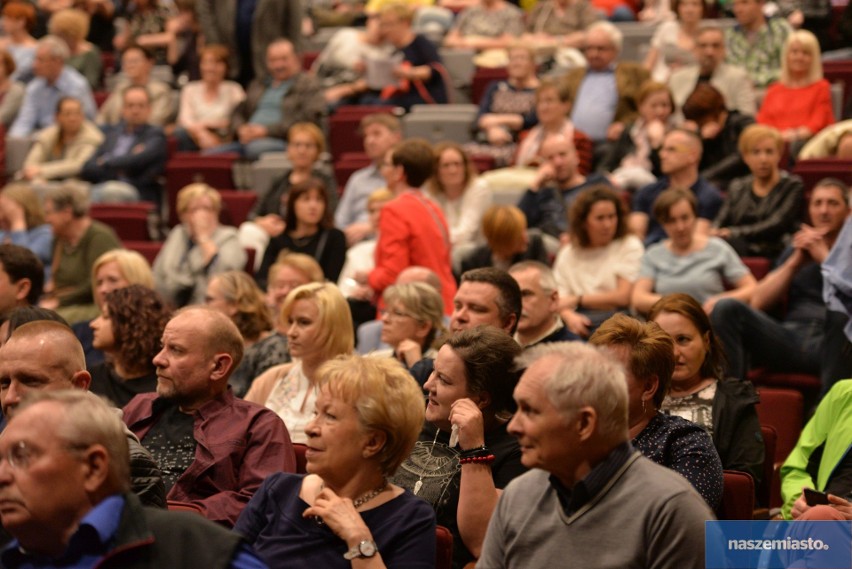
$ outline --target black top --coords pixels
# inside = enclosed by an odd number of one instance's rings
[[[337,282],[345,261],[347,245],[344,233],[335,227],[321,230],[309,237],[294,239],[286,232],[271,239],[266,249],[257,277],[260,287],[265,288],[269,269],[281,252],[285,250],[306,254],[316,259],[323,271],[326,281]]]
[[[847,451],[841,460],[835,467],[826,485],[826,492],[842,497],[848,500],[852,497],[852,452]]]
[[[156,391],[157,383],[157,377],[154,371],[142,376],[125,380],[116,374],[112,364],[103,362],[90,369],[92,379],[90,389],[94,393],[107,398],[117,407],[123,407],[138,394]]]
[[[521,261],[528,260],[538,261],[548,265],[550,264],[541,233],[536,229],[529,229],[528,234],[529,242],[526,251],[514,255],[506,267],[497,267],[506,269],[510,266]],[[461,272],[462,274],[472,269],[496,266],[494,262],[492,249],[486,244],[477,247],[468,253],[461,261]]]
[[[194,438],[194,416],[180,411],[177,404],[172,404],[167,406],[156,422],[152,426],[143,439],[143,443],[160,466],[167,494],[187,468],[195,461],[196,440]]]

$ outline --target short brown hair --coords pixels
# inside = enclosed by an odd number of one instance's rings
[[[701,125],[707,121],[718,118],[726,109],[726,105],[723,95],[714,87],[708,83],[702,83],[697,84],[695,89],[687,98],[682,107],[682,113],[686,120],[693,121]]]
[[[464,182],[465,188],[478,174],[477,169],[470,156],[461,145],[455,142],[447,141],[436,144],[433,149],[434,162],[433,166],[434,170],[433,174],[427,183],[427,188],[431,193],[436,195],[446,193],[439,179],[438,172],[439,170],[441,157],[443,153],[449,150],[457,152],[462,158],[462,166],[465,171]]]
[[[670,217],[670,211],[673,206],[682,201],[687,201],[696,216],[698,212],[696,196],[689,190],[678,188],[669,188],[661,193],[653,203],[652,210],[655,219],[661,224],[666,223]]]
[[[391,151],[392,162],[393,166],[401,166],[405,174],[407,183],[412,187],[419,188],[433,175],[434,163],[432,145],[423,138],[414,138],[402,141],[393,147]]]
[[[591,244],[585,224],[593,206],[597,203],[603,201],[612,202],[616,209],[617,225],[614,240],[622,238],[628,233],[626,209],[622,200],[618,194],[609,187],[602,184],[598,184],[583,191],[577,196],[568,214],[570,227],[570,233],[580,247],[589,247]]]
[[[213,57],[217,62],[225,64],[226,68],[226,76],[229,69],[229,61],[230,51],[227,46],[220,44],[210,44],[205,46],[200,50],[199,59],[204,57],[205,55]]]
[[[366,128],[372,125],[380,125],[392,132],[401,133],[402,129],[401,121],[395,116],[389,113],[372,113],[361,118],[359,125],[359,133],[363,138]]]

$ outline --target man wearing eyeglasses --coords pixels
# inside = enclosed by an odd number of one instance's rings
[[[130,483],[127,440],[120,419],[104,401],[77,390],[32,392],[20,406],[0,439],[0,522],[17,539],[0,553],[0,565],[6,568],[53,567],[142,567],[159,568],[176,567],[235,568],[245,569],[266,567],[237,536],[197,515],[143,508],[135,495],[129,492]]]

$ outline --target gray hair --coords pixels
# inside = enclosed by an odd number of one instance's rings
[[[70,50],[67,44],[60,38],[54,35],[47,35],[38,40],[37,49],[45,49],[52,57],[60,59],[65,63],[70,57]]]
[[[623,34],[615,25],[608,21],[598,21],[593,23],[586,28],[586,33],[587,35],[593,31],[599,30],[605,33],[610,39],[617,53],[621,53],[623,42]]]
[[[80,182],[72,181],[64,181],[59,186],[48,191],[44,200],[49,200],[53,203],[55,210],[61,210],[67,207],[71,208],[74,217],[81,218],[89,214],[90,198],[86,185]]]
[[[623,366],[610,354],[595,347],[577,342],[559,342],[540,345],[527,350],[515,361],[519,367],[527,368],[538,360],[549,358],[553,360],[544,388],[549,400],[569,420],[583,405],[594,408],[598,416],[598,434],[608,439],[622,441],[628,438],[628,397],[627,382]]]
[[[538,261],[526,260],[513,264],[508,271],[511,274],[525,271],[533,268],[539,272],[539,284],[544,291],[552,291],[557,290],[557,283],[552,269],[548,266]]]

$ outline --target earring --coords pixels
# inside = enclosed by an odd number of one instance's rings
[[[644,416],[646,413],[646,401],[644,398],[640,401],[642,401],[642,412]]]

